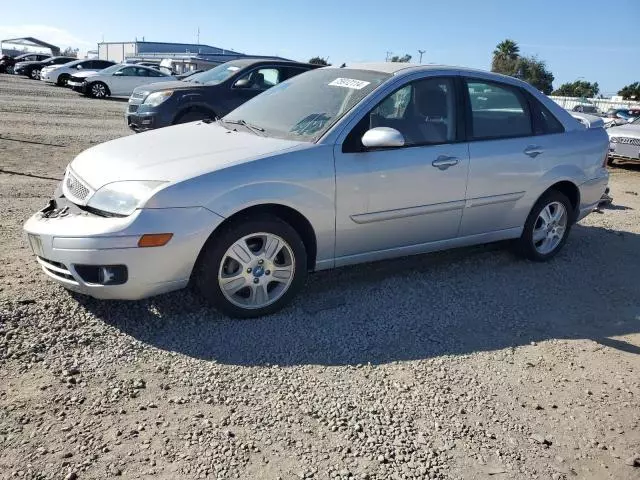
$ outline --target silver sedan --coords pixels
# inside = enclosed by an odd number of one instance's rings
[[[37,260],[46,274],[66,288],[100,298],[137,299],[193,285],[216,307],[234,317],[258,317],[281,309],[303,285],[308,272],[365,262],[513,238],[518,253],[532,261],[548,261],[563,247],[572,225],[595,209],[607,185],[608,138],[603,128],[587,128],[534,88],[516,79],[475,70],[391,63],[322,68],[291,78],[253,99],[216,122],[194,122],[112,141],[86,150],[70,163],[59,189],[47,207],[30,218],[24,226]]]

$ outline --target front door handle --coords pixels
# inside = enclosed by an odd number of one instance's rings
[[[432,162],[432,166],[433,166],[441,170],[445,170],[452,166],[453,166],[459,163],[459,160],[455,157],[442,155]]]
[[[536,157],[544,152],[544,151],[541,147],[533,145],[530,145],[525,148],[524,153],[532,158],[536,158]]]

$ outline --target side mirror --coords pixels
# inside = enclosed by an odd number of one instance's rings
[[[398,130],[388,127],[377,127],[369,130],[363,135],[362,140],[363,145],[368,148],[379,148],[400,147],[405,145],[405,140],[402,134]]]
[[[120,70],[115,72],[114,71],[113,76],[123,76],[124,74],[122,70]]]
[[[250,84],[249,81],[250,80],[246,78],[242,78],[235,83],[234,87],[237,88],[249,88]]]

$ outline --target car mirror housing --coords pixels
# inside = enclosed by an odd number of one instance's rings
[[[405,140],[402,134],[398,130],[388,127],[377,127],[369,130],[362,136],[362,144],[367,148],[371,149],[380,148],[401,147],[405,145]]]
[[[248,88],[249,86],[249,80],[245,78],[238,80],[234,85],[235,88]]]

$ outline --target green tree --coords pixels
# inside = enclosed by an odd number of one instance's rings
[[[553,92],[553,95],[572,97],[582,97],[593,98],[597,96],[600,91],[597,82],[592,83],[581,80],[577,80],[573,82],[562,84],[558,89]]]
[[[617,94],[621,96],[626,100],[640,100],[640,82],[635,82],[622,88]]]
[[[391,62],[396,62],[407,63],[411,61],[412,56],[408,54],[406,54],[402,56],[392,56],[390,59]]]
[[[75,57],[77,58],[79,50],[78,48],[68,47],[61,53],[61,56],[71,57]]]
[[[492,65],[491,72],[501,73],[507,75],[515,75],[517,61],[520,57],[519,54],[520,50],[518,45],[514,40],[506,39],[499,43],[498,43],[493,53]]]
[[[332,65],[328,63],[327,59],[322,57],[316,56],[317,57],[312,57],[308,62],[308,63],[313,64],[327,66]]]
[[[532,85],[533,87],[547,95],[550,95],[553,89],[552,83],[554,79],[554,75],[546,68],[546,63],[534,56],[530,57],[519,57],[516,63],[515,73],[512,75]]]

